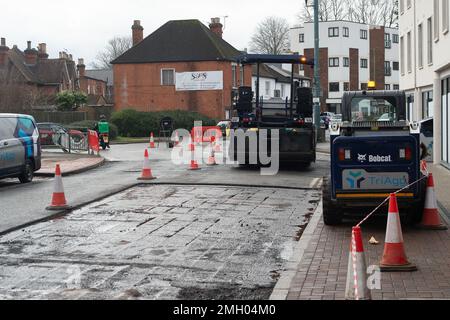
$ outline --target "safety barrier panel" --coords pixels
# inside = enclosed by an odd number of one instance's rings
[[[192,139],[194,143],[204,143],[202,142],[208,143],[212,142],[211,137],[215,137],[216,141],[221,138],[222,138],[222,131],[220,127],[215,127],[211,126],[207,127],[203,126],[204,127],[194,127],[191,132]]]

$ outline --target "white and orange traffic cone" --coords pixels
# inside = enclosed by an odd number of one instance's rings
[[[54,190],[52,197],[52,200],[51,205],[46,208],[46,210],[50,210],[55,211],[68,209],[71,207],[67,205],[62,179],[61,170],[59,163],[58,165],[57,163],[55,171]]]
[[[142,172],[141,177],[138,178],[138,180],[145,181],[157,179],[154,177],[153,177],[151,168],[150,167],[149,154],[147,149],[145,150],[144,159],[143,168]]]
[[[421,229],[434,230],[446,230],[449,228],[442,223],[440,217],[439,212],[437,206],[437,202],[435,192],[435,187],[433,175],[431,172],[428,177],[427,184],[426,197],[425,204],[422,221],[419,226]]]
[[[176,133],[174,141],[174,147],[180,147],[180,140],[179,135],[177,130]]]
[[[352,235],[350,249],[345,296],[346,300],[371,300],[371,292],[367,285],[367,266],[363,246],[362,236],[360,227],[354,227],[352,230]]]
[[[152,131],[150,138],[150,147],[151,149],[155,149],[156,147],[154,139],[154,135]]]
[[[191,153],[191,159],[190,166],[188,170],[194,171],[195,170],[200,170],[200,168],[196,160],[195,159],[195,146],[192,142],[189,146],[189,150]]]
[[[421,164],[421,171],[423,175],[428,175],[429,173],[427,168],[427,164],[426,160],[422,160],[420,164]]]
[[[385,245],[382,260],[380,264],[380,268],[382,272],[395,271],[416,271],[417,267],[409,262],[406,255],[404,245],[400,216],[398,208],[397,198],[395,194],[391,194],[390,196],[388,218]]]
[[[214,142],[214,152],[219,153],[223,152],[222,151],[222,149],[220,143],[216,140],[218,139],[214,139],[213,144]]]
[[[213,142],[211,145],[211,150],[210,155],[208,159],[207,165],[209,166],[213,166],[217,165],[216,159],[215,157],[215,153],[213,145]]]

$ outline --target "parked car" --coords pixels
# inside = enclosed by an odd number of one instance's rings
[[[22,184],[32,182],[35,172],[41,169],[41,148],[39,134],[34,118],[28,115],[8,114],[4,114],[0,113],[0,179],[5,178],[18,178]]]
[[[324,112],[326,113],[321,113],[320,117],[321,119],[321,125],[325,127],[325,129],[328,129],[332,119],[335,115],[334,113],[328,112]]]
[[[76,130],[68,129],[59,124],[53,123],[38,123],[37,125],[38,127],[42,145],[61,145],[61,141],[58,140],[62,137],[55,137],[55,133],[58,134],[66,133],[70,134],[72,141],[79,142],[84,139],[84,134],[80,131]]]
[[[434,122],[433,118],[429,118],[421,121],[420,120],[421,128],[420,141],[425,147],[427,151],[427,156],[425,159],[426,161],[431,162],[434,160],[433,152],[434,138]]]

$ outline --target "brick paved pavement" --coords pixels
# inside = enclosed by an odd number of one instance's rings
[[[418,299],[450,299],[450,231],[424,231],[404,227],[403,231],[406,249],[409,260],[418,266],[419,271],[411,273],[382,273],[382,290],[372,290],[372,299],[377,300]],[[344,299],[349,249],[352,223],[351,222],[339,227],[326,227],[320,218],[319,223],[313,234],[293,279],[287,298],[289,300],[340,300]],[[362,228],[367,265],[378,265],[384,247],[385,225],[385,219],[378,219]],[[381,243],[377,246],[370,245],[368,241],[373,235]]]

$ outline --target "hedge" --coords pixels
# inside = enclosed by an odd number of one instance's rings
[[[94,130],[95,126],[98,121],[90,120],[84,120],[86,121],[75,122],[69,125],[68,127],[72,129],[76,129],[81,130],[84,128],[91,129],[89,130]],[[118,129],[116,125],[112,123],[110,123],[110,139],[112,140],[118,137]]]
[[[156,137],[158,136],[160,129],[160,122],[163,118],[168,117],[172,118],[174,121],[174,129],[185,129],[190,131],[193,127],[195,121],[202,121],[203,126],[215,126],[217,121],[196,112],[184,111],[179,110],[175,111],[153,112],[141,112],[130,109],[113,113],[111,120],[117,127],[120,136],[127,137],[148,137],[152,131]]]

